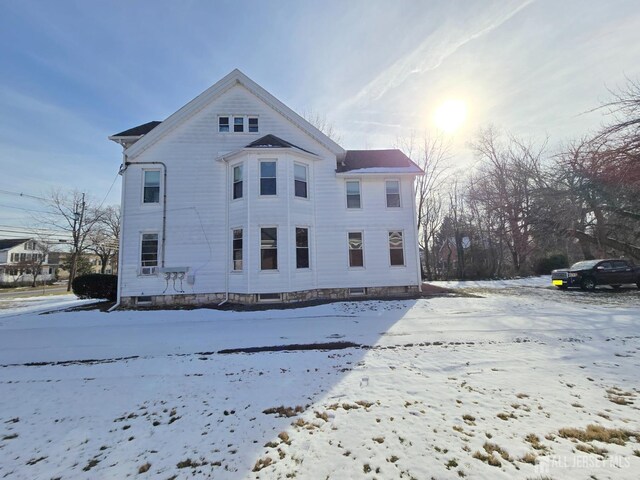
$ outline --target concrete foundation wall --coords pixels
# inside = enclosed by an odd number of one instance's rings
[[[367,287],[364,293],[355,293],[346,288],[316,289],[292,292],[284,292],[280,294],[280,299],[262,300],[258,294],[247,294],[229,293],[228,303],[234,304],[291,303],[319,300],[343,300],[367,298],[404,297],[412,297],[419,294],[419,287],[414,285],[406,286],[372,287]],[[211,293],[205,294],[157,295],[145,297],[121,297],[121,306],[126,308],[147,307],[178,306],[182,305],[190,306],[217,304],[225,300],[225,293]]]

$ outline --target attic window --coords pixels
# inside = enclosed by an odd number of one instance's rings
[[[242,133],[244,130],[244,117],[234,117],[234,133]]]
[[[258,118],[256,117],[249,117],[248,120],[248,129],[249,133],[258,133],[259,130],[258,125]]]
[[[219,117],[219,132],[222,133],[228,133],[229,131],[229,117]]]

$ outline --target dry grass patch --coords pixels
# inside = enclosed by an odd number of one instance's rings
[[[196,468],[204,464],[196,461],[194,461],[189,458],[187,458],[187,459],[177,463],[177,465],[176,465],[178,469],[189,468]]]
[[[278,434],[278,438],[284,443],[288,445],[292,444],[288,434],[288,433],[283,431],[284,432],[282,432]]]
[[[511,461],[511,458],[507,451],[503,449],[495,443],[486,442],[483,446],[484,450],[490,455],[494,453],[496,453],[500,455],[503,459],[507,461]]]
[[[506,413],[502,412],[496,415],[496,416],[502,420],[506,421],[510,419],[516,418],[514,414],[510,412],[511,413]]]
[[[273,459],[270,457],[266,457],[263,459],[259,459],[254,466],[252,471],[254,472],[258,472],[265,468],[269,466],[273,463]]]
[[[525,438],[526,442],[530,443],[532,448],[539,451],[539,452],[543,452],[541,454],[547,453],[549,451],[548,447],[540,443],[540,439],[537,435],[532,433],[533,434],[528,434]]]
[[[445,465],[448,470],[452,468],[454,468],[458,466],[458,463],[456,459],[455,458],[450,460],[449,460]]]
[[[138,472],[140,474],[147,472],[151,467],[151,464],[148,462],[139,467]]]
[[[479,460],[492,466],[499,467],[502,465],[499,459],[492,455],[487,455],[479,451],[477,451],[473,453],[472,457]]]
[[[477,419],[473,416],[468,414],[464,414],[462,417],[464,421],[468,424],[473,425],[475,425],[475,420]]]
[[[320,412],[316,411],[315,414],[316,418],[318,418],[323,420],[327,423],[329,418],[327,413],[325,412]]]
[[[376,437],[372,439],[372,440],[377,443],[380,444],[384,443],[384,437]]]
[[[608,399],[613,403],[620,405],[632,405],[635,398],[635,394],[629,391],[625,391],[617,387],[612,387],[606,390]]]
[[[520,459],[521,462],[528,463],[533,465],[537,464],[537,456],[534,454],[529,452],[522,457]]]
[[[92,458],[88,463],[83,469],[83,471],[88,471],[92,469],[94,467],[98,465],[99,461],[97,458]]]
[[[580,444],[576,446],[577,451],[578,450],[586,453],[599,455],[603,457],[609,452],[605,449],[602,449],[592,445],[588,444]]]
[[[611,443],[619,445],[625,445],[632,437],[637,439],[638,434],[637,433],[621,429],[612,429],[597,425],[589,425],[583,430],[576,428],[563,428],[558,431],[559,437],[578,440],[584,442],[599,441],[605,443]]]
[[[288,407],[282,406],[269,408],[263,411],[264,414],[274,414],[280,417],[292,417],[297,415],[300,413],[304,412],[305,408],[299,405],[295,407]]]

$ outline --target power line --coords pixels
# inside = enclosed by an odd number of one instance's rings
[[[34,195],[18,192],[16,192],[8,191],[0,189],[0,193],[4,194],[17,196],[22,197],[31,198],[42,201],[48,201],[45,198]]]
[[[100,210],[107,198],[116,182],[118,178],[120,172],[116,173],[116,174],[112,183],[103,199],[98,208],[98,210]]]

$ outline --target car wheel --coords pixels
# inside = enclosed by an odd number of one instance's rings
[[[582,280],[581,285],[581,289],[583,290],[587,290],[591,291],[595,290],[596,286],[596,283],[594,279],[590,277],[587,277]]]
[[[620,289],[621,285],[611,285],[611,287],[615,290],[616,290]]]

